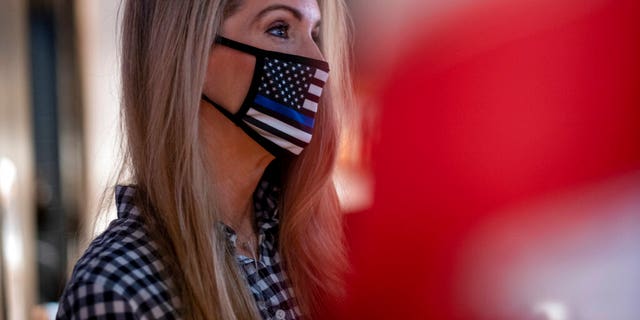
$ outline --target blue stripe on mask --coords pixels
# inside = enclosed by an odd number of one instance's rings
[[[290,108],[271,100],[266,97],[261,95],[257,95],[254,101],[257,104],[268,109],[308,127],[313,128],[314,124],[314,119],[306,116]]]

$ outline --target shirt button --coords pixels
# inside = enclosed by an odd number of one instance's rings
[[[278,320],[282,320],[285,319],[286,314],[282,309],[278,309],[276,312],[276,317]]]

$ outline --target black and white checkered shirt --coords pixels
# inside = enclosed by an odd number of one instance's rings
[[[172,284],[163,271],[164,267],[155,243],[150,238],[140,218],[138,210],[132,201],[136,188],[129,186],[117,186],[116,191],[116,200],[119,217],[111,223],[105,232],[95,239],[77,263],[61,298],[57,318],[62,319],[181,319],[181,304],[178,297],[172,291]],[[261,315],[264,319],[295,319],[300,317],[300,311],[295,302],[293,291],[282,268],[279,254],[277,250],[277,240],[279,219],[277,212],[278,187],[263,178],[254,193],[254,202],[259,240],[259,252],[258,261],[241,255],[236,255],[238,265],[244,276],[255,299]],[[224,226],[230,245],[235,248],[236,234],[231,228]]]

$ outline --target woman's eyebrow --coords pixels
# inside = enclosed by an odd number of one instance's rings
[[[263,9],[257,14],[253,20],[255,22],[261,18],[266,14],[272,11],[279,10],[285,10],[291,13],[297,20],[302,21],[303,19],[303,14],[297,9],[293,7],[287,5],[281,4],[273,4]]]

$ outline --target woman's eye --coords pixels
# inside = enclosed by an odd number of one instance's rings
[[[288,32],[289,26],[285,24],[279,24],[275,26],[268,29],[267,32],[269,34],[280,38],[287,39],[289,36]]]

